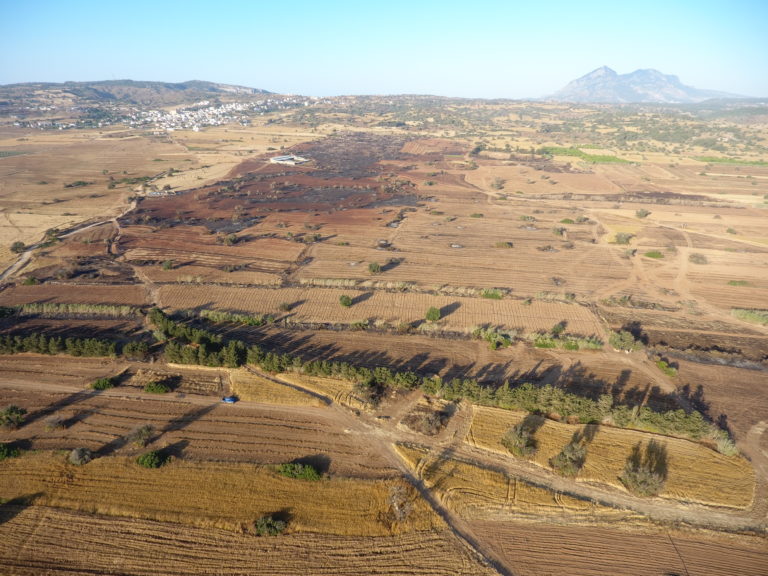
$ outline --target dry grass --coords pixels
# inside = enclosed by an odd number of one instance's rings
[[[728,457],[695,442],[636,431],[600,426],[593,440],[588,446],[586,462],[578,476],[580,480],[601,482],[619,487],[623,486],[619,480],[632,447],[641,441],[644,445],[651,439],[666,445],[668,453],[668,477],[661,496],[685,501],[738,508],[747,508],[751,503],[754,495],[755,475],[749,463],[741,457]],[[502,436],[508,429],[521,421],[527,414],[484,407],[476,407],[474,420],[468,438],[470,444],[509,455],[501,443]],[[546,420],[535,433],[538,449],[533,461],[540,466],[549,467],[548,463],[571,439],[574,433],[584,431],[584,427]]]
[[[117,573],[127,576],[144,576],[157,573],[159,565],[164,576],[186,576],[198,574],[221,574],[263,576],[292,576],[298,574],[311,574],[319,576],[356,576],[363,574],[433,576],[450,575],[496,575],[446,529],[382,536],[361,537],[303,533],[271,538],[261,538],[221,530],[139,520],[99,516],[40,506],[33,506],[8,513],[0,529],[0,572],[10,576],[35,576],[44,573],[50,576],[80,576]]]
[[[358,399],[353,392],[353,387],[352,383],[340,379],[326,378],[293,373],[283,373],[278,376],[285,381],[307,389],[324,396],[338,403],[354,409],[366,409],[366,404]]]
[[[402,484],[399,480],[373,481],[344,478],[334,478],[313,482],[284,478],[267,468],[250,464],[174,461],[159,469],[149,470],[140,467],[131,459],[116,457],[99,458],[85,466],[77,467],[66,464],[63,453],[37,452],[6,461],[0,472],[0,483],[3,487],[3,497],[10,499],[35,494],[34,504],[113,516],[168,522],[204,527],[213,527],[239,531],[260,516],[283,510],[291,514],[290,531],[349,536],[381,536],[393,533],[440,528],[441,522],[412,488],[406,487],[413,509],[406,522],[392,526],[384,520],[389,509],[388,498],[390,487]]]
[[[288,386],[278,383],[273,380],[256,375],[244,369],[237,369],[230,372],[231,392],[242,400],[283,405],[296,405],[319,406],[325,405],[319,399]]]
[[[597,505],[592,502],[561,494],[529,483],[500,471],[489,469],[451,458],[444,458],[420,448],[398,445],[397,450],[403,459],[438,497],[446,505],[466,519],[487,519],[517,516],[560,517],[565,514],[570,522],[581,521],[631,519],[633,514]]]

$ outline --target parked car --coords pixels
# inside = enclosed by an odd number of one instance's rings
[[[233,396],[226,396],[222,398],[222,403],[232,404],[236,403],[239,399],[237,396],[231,395]]]

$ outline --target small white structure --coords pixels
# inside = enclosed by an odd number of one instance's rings
[[[279,164],[292,165],[302,164],[310,161],[306,158],[298,156],[292,155],[283,155],[281,156],[276,156],[269,159],[271,163]]]

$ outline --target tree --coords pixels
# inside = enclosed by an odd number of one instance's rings
[[[430,322],[435,322],[441,319],[441,314],[440,309],[434,307],[430,307],[426,313],[426,320]]]
[[[12,243],[10,249],[13,253],[18,254],[24,252],[26,248],[26,246],[23,242],[19,241],[17,241]]]
[[[14,429],[19,428],[23,423],[28,410],[14,405],[10,405],[1,411],[0,412],[0,423],[4,428]]]
[[[348,307],[352,306],[353,302],[352,298],[350,296],[346,295],[340,295],[339,300],[340,304],[344,307]]]
[[[369,263],[368,269],[370,273],[376,275],[376,274],[380,274],[382,271],[381,265],[377,262],[373,262]]]

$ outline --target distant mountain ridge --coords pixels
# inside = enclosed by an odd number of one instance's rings
[[[0,97],[10,98],[19,97],[31,97],[38,91],[49,92],[53,91],[79,99],[94,102],[116,101],[141,105],[161,106],[183,104],[198,100],[247,95],[272,94],[266,90],[195,80],[177,83],[153,81],[115,80],[104,81],[51,83],[40,82],[0,85]]]
[[[743,96],[717,91],[699,89],[682,84],[677,76],[664,74],[655,69],[640,69],[628,74],[619,74],[607,66],[603,66],[571,82],[548,99],[569,102],[596,103],[695,103],[715,98],[740,98]]]

